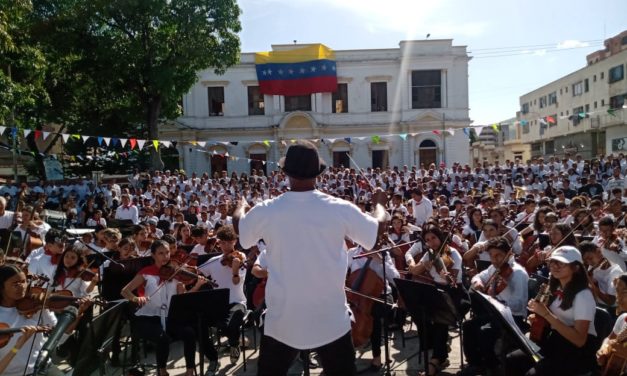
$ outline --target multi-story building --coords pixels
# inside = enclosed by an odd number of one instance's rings
[[[514,160],[517,156],[511,153],[513,155],[507,155],[505,146],[510,137],[511,125],[517,120],[513,118],[494,123],[498,126],[495,130],[493,124],[480,127],[473,126],[475,132],[481,131],[471,145],[472,162],[476,165],[485,162],[492,164],[501,164],[508,159]]]
[[[228,171],[247,172],[253,168],[266,170],[266,161],[277,162],[285,152],[290,140],[303,138],[315,141],[322,156],[329,165],[361,168],[460,162],[465,164],[469,162],[468,139],[462,130],[470,124],[468,98],[468,55],[465,46],[453,46],[452,40],[400,41],[399,49],[335,50],[338,84],[336,93],[319,93],[301,96],[260,95],[253,53],[242,53],[239,64],[232,67],[223,75],[216,75],[211,69],[198,72],[198,81],[183,98],[183,116],[161,128],[159,138],[169,140],[200,141],[196,147],[180,143],[177,147],[181,167],[189,172]],[[272,45],[274,51],[294,49],[304,45]]]
[[[508,142],[508,147],[533,157],[546,156],[562,156],[566,154],[580,154],[585,158],[595,157],[602,154],[618,153],[627,150],[627,110],[625,103],[627,96],[627,81],[625,77],[627,58],[627,31],[605,41],[606,49],[587,55],[587,66],[532,91],[520,97],[520,109],[515,127],[520,127],[513,133],[517,136]]]

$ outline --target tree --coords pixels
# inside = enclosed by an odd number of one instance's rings
[[[235,0],[34,0],[34,34],[44,45],[43,49],[56,57],[53,71],[56,76],[70,80],[69,86],[57,80],[55,84],[70,90],[50,88],[53,106],[50,115],[59,108],[55,104],[63,103],[74,109],[71,113],[58,113],[54,115],[66,121],[71,114],[73,123],[81,128],[103,127],[104,135],[114,127],[125,129],[127,137],[144,137],[151,140],[158,140],[158,127],[160,118],[173,119],[181,114],[179,101],[197,80],[197,72],[212,67],[219,74],[238,62],[240,47],[238,33],[241,29],[239,20],[240,10]],[[151,166],[157,170],[163,167],[159,151],[152,149]]]

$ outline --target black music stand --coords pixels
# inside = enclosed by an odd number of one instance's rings
[[[122,298],[120,292],[124,286],[130,282],[140,270],[147,266],[151,265],[153,262],[153,257],[142,257],[118,261],[120,265],[111,263],[108,267],[104,268],[102,278],[102,289],[101,294],[108,302]]]
[[[105,360],[108,356],[110,348],[114,339],[119,326],[123,324],[126,316],[125,311],[129,301],[123,301],[118,303],[93,319],[89,325],[85,336],[81,342],[76,363],[74,366],[74,374],[79,375],[90,375],[94,371],[100,367],[100,375],[105,374],[104,370]]]
[[[432,322],[445,325],[454,326],[458,324],[458,316],[457,311],[449,294],[435,285],[427,284],[411,280],[394,278],[394,280],[400,296],[403,298],[407,311],[416,323],[418,327],[420,345],[419,350],[422,355],[423,366],[428,369],[429,359],[428,332],[427,318],[430,318]]]
[[[174,323],[185,323],[196,322],[197,326],[196,330],[197,332],[200,356],[200,375],[204,374],[204,355],[202,352],[202,344],[205,339],[201,338],[203,326],[210,327],[218,326],[227,320],[229,309],[229,298],[230,290],[226,288],[222,289],[205,290],[191,293],[172,295],[167,320],[167,325]]]
[[[526,337],[515,322],[511,313],[510,309],[490,296],[474,290],[471,290],[470,294],[473,310],[482,314],[490,318],[490,322],[500,329],[502,334],[510,340],[513,348],[523,350],[536,364],[541,358],[538,346]],[[504,351],[501,356],[506,355],[508,351]]]
[[[514,228],[519,232],[520,232],[526,228],[529,227],[529,223],[525,222],[523,222],[515,225]]]

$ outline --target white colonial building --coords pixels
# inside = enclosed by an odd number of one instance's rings
[[[216,75],[211,69],[199,72],[197,82],[183,98],[184,115],[161,129],[159,138],[169,140],[197,140],[201,145],[177,144],[180,167],[189,172],[216,172],[222,170],[248,172],[253,168],[268,168],[261,161],[277,162],[285,152],[290,140],[303,138],[314,140],[328,165],[359,167],[380,167],[458,162],[465,164],[469,162],[468,138],[461,129],[470,125],[468,98],[468,55],[465,46],[453,46],[452,40],[423,40],[419,41],[401,41],[399,48],[363,50],[335,50],[338,81],[338,92],[298,96],[260,95],[254,61],[254,53],[242,53],[239,64],[228,69],[224,75]],[[304,45],[272,45],[273,51],[300,48]]]
[[[627,151],[627,107],[625,103],[627,96],[627,80],[625,74],[627,59],[627,31],[605,41],[605,49],[587,55],[587,66],[530,92],[520,97],[520,109],[517,128],[506,145],[513,155],[528,155],[532,157],[549,156],[563,156],[567,153],[572,154],[579,154],[586,158],[596,157],[601,154],[616,154]]]

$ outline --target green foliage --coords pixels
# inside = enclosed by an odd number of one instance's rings
[[[238,62],[240,45],[238,33],[241,29],[239,18],[241,11],[234,0],[0,0],[0,124],[12,123],[24,127],[38,129],[45,123],[63,124],[64,132],[116,137],[158,139],[158,123],[165,119],[173,119],[181,115],[180,100],[196,81],[198,72],[212,67],[219,74]],[[66,146],[67,155],[85,155],[91,146],[76,142]],[[129,158],[120,158],[120,170],[126,171],[130,165]],[[161,167],[159,154],[152,152],[152,166]],[[27,140],[31,150],[36,151],[34,140]],[[90,167],[90,162],[79,163],[81,167]]]
[[[222,72],[238,62],[240,42],[237,34],[241,29],[239,21],[240,10],[235,0],[34,0],[34,9],[37,37],[44,43],[46,51],[56,56],[52,65],[55,76],[52,99],[56,109],[61,105],[72,112],[74,131],[90,130],[106,136],[127,136],[154,139],[158,139],[158,122],[162,119],[173,119],[181,114],[180,99],[196,81],[198,71],[209,68]],[[55,115],[66,119],[67,112]]]

